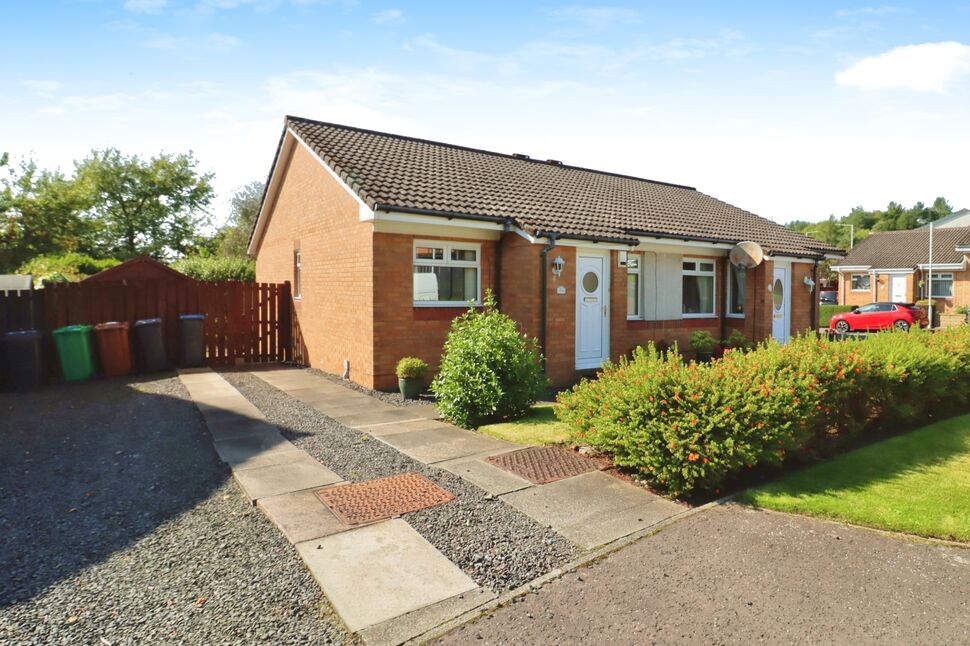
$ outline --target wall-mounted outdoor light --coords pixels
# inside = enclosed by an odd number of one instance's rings
[[[552,273],[557,277],[561,275],[564,268],[565,262],[562,256],[557,256],[552,262]]]
[[[805,276],[803,282],[808,288],[809,293],[813,293],[816,284],[814,280],[809,276]]]

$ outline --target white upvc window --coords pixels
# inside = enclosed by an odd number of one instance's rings
[[[851,291],[867,292],[871,290],[871,278],[869,274],[856,273],[850,275],[850,287]]]
[[[682,263],[683,301],[682,313],[684,318],[715,318],[715,261],[706,259],[696,259],[684,257]]]
[[[953,273],[933,273],[931,283],[930,298],[952,298],[953,294],[953,285],[954,277]]]
[[[481,248],[480,244],[442,241],[415,241],[413,247],[413,302],[415,306],[459,306],[473,303],[477,305],[481,304]]]
[[[640,254],[630,253],[626,253],[627,283],[627,318],[633,320],[639,320],[643,318],[643,297],[641,259]]]
[[[728,288],[728,304],[726,316],[733,318],[744,318],[745,286],[746,271],[729,263]]]

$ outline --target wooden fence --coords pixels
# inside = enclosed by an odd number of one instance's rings
[[[84,282],[47,285],[40,293],[43,299],[43,331],[49,336],[54,329],[71,324],[93,324],[111,321],[125,321],[132,323],[139,319],[161,318],[165,343],[170,360],[176,365],[179,345],[179,314],[205,314],[204,334],[205,352],[208,364],[227,364],[289,361],[292,357],[292,315],[289,283],[208,282],[194,281],[151,282],[125,281],[121,282]]]

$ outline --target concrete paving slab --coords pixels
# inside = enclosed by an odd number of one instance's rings
[[[323,390],[316,388],[302,388],[284,391],[288,394],[310,405],[335,406],[340,406],[360,404],[366,401],[372,401],[365,395],[359,394],[339,386],[334,386],[334,390]]]
[[[534,486],[531,482],[509,472],[477,459],[458,458],[460,459],[440,462],[435,465],[451,472],[491,494],[496,496]]]
[[[446,427],[380,436],[379,439],[411,457],[427,464],[488,452],[501,452],[516,445],[473,432],[446,425]]]
[[[337,612],[351,631],[355,632],[476,589],[475,582],[443,555],[403,520],[393,519],[349,531],[297,544],[296,548]]]
[[[233,470],[233,476],[244,490],[248,498],[253,501],[267,497],[330,485],[343,481],[338,475],[304,452],[300,451],[301,457],[293,456],[293,459],[282,464]]]
[[[426,430],[452,428],[450,424],[428,419],[419,419],[410,421],[398,421],[358,427],[358,430],[366,432],[376,437],[418,430]]]
[[[382,409],[371,406],[371,409],[354,414],[342,415],[337,416],[329,415],[346,426],[354,428],[399,421],[413,421],[420,418],[409,412],[409,408],[399,407],[391,407],[388,409]]]
[[[258,500],[257,504],[282,532],[290,542],[294,544],[352,529],[353,526],[343,524],[320,500],[315,493],[315,488],[275,496],[265,497]]]
[[[248,461],[251,465],[255,458],[275,453],[294,451],[300,451],[295,446],[284,438],[278,432],[273,433],[260,433],[255,435],[238,437],[214,441],[213,445],[220,458],[234,469],[245,468]]]
[[[478,607],[496,598],[497,594],[485,588],[480,587],[473,590],[364,629],[358,633],[363,642],[369,646],[396,646],[425,633],[441,624]]]
[[[216,424],[206,424],[214,442],[250,436],[264,436],[268,439],[275,439],[279,432],[276,426],[264,420],[258,419],[244,419],[230,422],[226,421]]]
[[[550,527],[586,549],[601,545],[657,523],[686,511],[681,505],[666,500],[630,483],[622,481],[605,473],[597,471],[502,495],[501,499],[542,524]]]

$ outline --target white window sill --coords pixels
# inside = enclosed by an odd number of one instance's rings
[[[629,321],[644,321],[645,319],[641,316],[628,316],[626,320]]]
[[[746,315],[742,314],[738,314],[728,313],[724,315],[726,318],[739,319],[744,319]]]
[[[705,319],[716,319],[718,315],[711,313],[695,314],[691,314],[683,313],[681,318],[688,319],[686,318]]]

